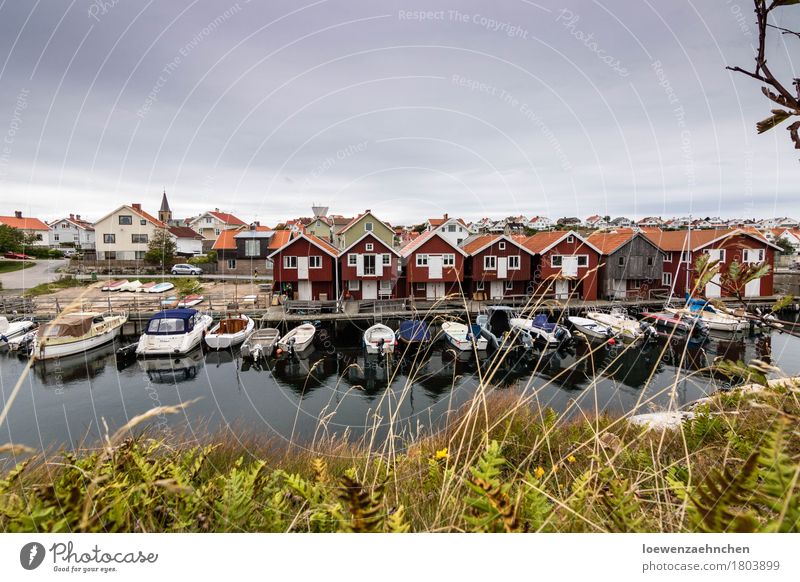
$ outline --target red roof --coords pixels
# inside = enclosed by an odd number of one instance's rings
[[[132,204],[129,208],[139,215],[152,223],[156,226],[160,228],[167,228],[167,225],[140,208],[134,207]]]
[[[192,229],[188,227],[182,226],[175,226],[168,229],[170,233],[178,238],[185,238],[202,239],[203,237]]]
[[[49,230],[49,226],[37,218],[25,217],[19,218],[15,216],[0,216],[0,223],[16,229],[25,230]]]
[[[289,230],[277,230],[271,238],[268,246],[268,250],[276,250],[286,244],[291,238],[292,232]]]
[[[222,230],[212,246],[212,250],[226,250],[235,249],[236,247],[234,236],[240,232],[236,230]]]
[[[635,230],[619,228],[614,230],[602,232],[598,231],[591,233],[587,240],[601,251],[602,254],[607,255],[612,253],[631,240],[636,234]]]
[[[766,244],[770,244],[761,233],[754,229],[706,229],[698,230],[659,231],[642,233],[662,250],[667,252],[687,250],[695,251],[704,247],[719,239],[725,238],[739,234],[752,237]]]
[[[210,214],[222,222],[227,225],[234,226],[246,226],[246,223],[237,217],[229,213],[222,212],[216,211],[209,211],[209,215]]]

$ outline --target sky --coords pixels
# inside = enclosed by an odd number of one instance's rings
[[[0,216],[14,211],[51,220],[73,212],[94,221],[123,204],[138,202],[155,214],[165,189],[175,217],[187,217],[216,207],[264,225],[311,214],[312,203],[328,207],[330,213],[350,215],[369,209],[392,224],[414,224],[445,213],[470,219],[511,216],[678,215],[737,217],[800,216],[800,156],[782,127],[757,136],[754,125],[773,108],[756,81],[726,70],[726,65],[751,66],[756,35],[751,0],[597,1],[532,2],[525,0],[477,1],[289,0],[251,1],[7,0],[0,3]],[[769,63],[778,76],[791,79],[800,39],[775,35],[768,44]],[[779,9],[775,24],[800,28],[800,6]]]

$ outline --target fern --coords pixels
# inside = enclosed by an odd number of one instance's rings
[[[690,497],[690,519],[695,530],[706,532],[754,532],[758,526],[754,516],[746,507],[753,494],[753,488],[757,474],[758,454],[753,453],[739,470],[735,471],[726,466],[723,471],[712,470],[702,483]]]
[[[384,486],[380,485],[374,491],[370,492],[358,481],[350,476],[346,475],[340,479],[339,498],[350,513],[350,519],[343,524],[343,529],[354,533],[375,532],[382,531],[385,514],[383,506]]]
[[[757,499],[777,516],[770,520],[765,528],[767,531],[782,532],[800,532],[800,487],[797,480],[800,475],[800,465],[792,461],[784,449],[787,448],[786,437],[786,420],[779,419],[772,430],[767,434],[758,455],[760,481],[757,488]]]
[[[474,495],[469,495],[464,499],[469,510],[464,514],[464,518],[473,531],[486,532],[506,531],[510,532],[519,530],[516,504],[512,502],[509,494],[511,483],[502,483],[500,479],[502,467],[506,465],[506,460],[501,454],[500,447],[496,440],[491,442],[479,459],[476,466],[470,468],[471,475],[465,482]]]

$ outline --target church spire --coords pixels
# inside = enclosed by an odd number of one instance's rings
[[[159,220],[165,223],[169,223],[172,219],[172,214],[167,198],[165,189],[163,193],[159,214]]]

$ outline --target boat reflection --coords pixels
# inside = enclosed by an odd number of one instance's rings
[[[204,366],[205,360],[202,348],[196,348],[190,352],[177,358],[167,358],[163,357],[143,358],[138,360],[140,366],[151,382],[158,384],[173,384],[190,381],[196,378]]]
[[[35,374],[42,384],[48,386],[59,386],[65,384],[80,382],[100,376],[107,367],[114,369],[115,363],[115,351],[118,346],[116,340],[82,353],[46,360],[37,360],[33,368]]]
[[[327,378],[336,372],[336,362],[334,356],[329,356],[324,352],[316,351],[312,345],[306,350],[292,354],[285,354],[276,359],[271,366],[272,373],[283,383],[303,398],[309,394],[315,389],[323,384]]]

